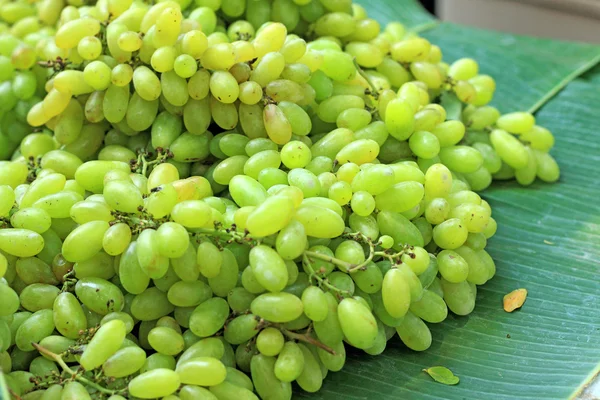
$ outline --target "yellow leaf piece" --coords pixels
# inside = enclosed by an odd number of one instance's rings
[[[423,369],[423,371],[430,375],[431,378],[440,383],[447,385],[455,385],[459,383],[459,377],[455,376],[452,371],[445,367],[441,366],[435,366],[427,369]]]
[[[504,296],[503,301],[503,307],[506,312],[511,312],[521,307],[524,303],[526,299],[528,293],[526,289],[520,288],[509,293]]]

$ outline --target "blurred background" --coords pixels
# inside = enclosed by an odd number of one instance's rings
[[[513,33],[558,39],[583,41],[593,43],[600,43],[600,0],[420,0],[423,5],[442,20],[478,27]]]

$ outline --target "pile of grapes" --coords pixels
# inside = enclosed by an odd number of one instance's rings
[[[5,396],[25,400],[154,398],[191,400],[290,399],[294,390],[317,392],[328,374],[342,369],[349,346],[377,356],[396,335],[412,351],[426,351],[432,340],[428,324],[441,323],[450,311],[463,317],[474,310],[477,287],[493,277],[496,265],[484,248],[497,229],[489,204],[477,194],[495,179],[515,179],[523,185],[559,179],[559,167],[549,154],[554,136],[526,112],[503,114],[489,104],[496,84],[468,57],[446,65],[439,48],[394,22],[382,27],[350,0],[171,0],[155,2],[121,0],[0,1],[0,160],[0,200],[0,366]],[[446,115],[445,101],[462,105],[462,115]]]

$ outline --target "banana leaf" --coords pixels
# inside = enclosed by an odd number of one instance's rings
[[[504,112],[519,110],[536,111],[537,123],[552,130],[556,137],[556,146],[552,153],[561,165],[562,175],[559,183],[553,184],[536,183],[526,189],[512,182],[495,183],[482,194],[490,203],[499,225],[498,234],[489,241],[488,248],[497,265],[497,276],[479,289],[475,311],[468,317],[449,316],[442,324],[429,324],[434,339],[430,349],[422,353],[412,352],[394,338],[382,355],[374,357],[352,352],[343,371],[329,374],[321,391],[306,398],[331,400],[366,399],[562,399],[579,397],[600,371],[600,202],[600,67],[583,74],[599,62],[600,46],[545,40],[469,28],[447,23],[437,23],[414,1],[383,0],[375,1],[363,0],[362,4],[372,16],[382,22],[398,20],[441,47],[448,62],[463,57],[474,57],[480,64],[480,72],[492,75],[498,84],[493,104]],[[447,386],[434,382],[422,369],[438,365],[449,367],[461,380],[457,386]],[[528,288],[529,296],[522,309],[509,314],[502,310],[503,295],[520,287]],[[582,398],[599,398],[586,393]]]

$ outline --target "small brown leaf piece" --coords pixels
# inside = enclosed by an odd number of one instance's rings
[[[452,371],[445,367],[441,366],[436,366],[426,369],[422,370],[429,375],[437,382],[447,385],[455,385],[459,383],[459,377],[455,376]]]
[[[520,288],[509,293],[504,296],[503,301],[503,307],[506,312],[512,312],[517,309],[521,307],[524,303],[526,299],[528,293],[526,289]]]

